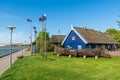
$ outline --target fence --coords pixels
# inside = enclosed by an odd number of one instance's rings
[[[120,56],[120,51],[105,51],[105,54],[110,54],[112,56]]]

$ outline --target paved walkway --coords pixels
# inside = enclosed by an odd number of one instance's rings
[[[6,70],[9,68],[9,58],[10,60],[9,55],[8,55],[6,56],[5,56],[1,58],[0,59],[0,75]],[[27,50],[28,49],[25,49],[21,50],[12,54],[12,63],[14,63],[17,59],[17,57],[22,55],[25,56],[29,56],[31,54],[25,50]]]

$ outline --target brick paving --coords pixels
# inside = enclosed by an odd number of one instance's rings
[[[8,56],[5,56],[1,58],[0,59],[0,75],[9,68],[9,58],[10,60],[9,56],[11,55],[6,55]],[[14,63],[17,59],[18,56],[23,56],[21,55],[25,56],[29,56],[30,54],[30,52],[25,51],[28,49],[24,49],[22,50],[21,50],[12,54],[12,63]]]

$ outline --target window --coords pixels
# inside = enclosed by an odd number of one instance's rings
[[[89,45],[88,48],[91,49],[91,45]]]
[[[82,49],[82,46],[80,45],[78,45],[78,49]]]
[[[98,46],[99,45],[96,45],[96,49]]]
[[[75,36],[72,36],[72,40],[75,40]]]

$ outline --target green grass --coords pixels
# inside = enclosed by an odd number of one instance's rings
[[[88,58],[84,59],[81,57],[74,57],[70,58],[61,56],[59,57],[51,55],[48,55],[48,56],[47,60],[45,60],[40,56],[32,56],[23,58],[18,60],[13,64],[12,68],[7,70],[0,78],[0,80],[120,80],[120,59],[119,57],[105,58],[100,58],[96,60],[93,58]],[[51,54],[50,52],[49,54]]]

